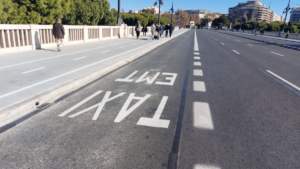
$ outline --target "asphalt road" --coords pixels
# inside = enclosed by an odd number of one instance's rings
[[[300,80],[299,76],[300,64],[299,52],[262,43],[232,36],[206,30],[190,30],[131,63],[120,68],[68,95],[41,110],[32,113],[30,118],[20,120],[14,125],[0,129],[0,160],[1,168],[111,168],[130,169],[134,168],[151,169],[168,168],[175,162],[180,169],[221,169],[244,168],[284,168],[295,169],[300,168],[300,123]]]

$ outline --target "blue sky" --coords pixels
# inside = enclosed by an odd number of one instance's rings
[[[213,12],[220,12],[226,14],[228,13],[228,8],[236,6],[239,2],[247,2],[247,0],[173,0],[174,4],[174,9],[181,9],[185,10],[194,9],[202,9],[207,10]],[[123,7],[125,11],[142,9],[145,7],[153,6],[154,1],[156,0],[121,0],[121,10]],[[277,14],[281,16],[282,16],[283,9],[287,7],[288,1],[289,0],[261,0],[261,2],[265,4],[268,8],[269,7],[269,3],[272,2],[271,6],[271,10],[272,10]],[[171,8],[172,4],[172,0],[163,0],[164,4],[162,7],[162,12],[167,11]],[[111,3],[111,8],[116,8],[117,10],[118,4],[118,0],[107,0]],[[291,7],[295,7],[296,3],[300,5],[300,1],[298,0],[291,0]],[[288,21],[289,19],[289,14],[287,19]]]

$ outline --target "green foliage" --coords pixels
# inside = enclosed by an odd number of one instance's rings
[[[16,3],[14,3],[10,0],[0,0],[0,24],[13,24],[18,23],[19,19],[18,12],[18,4]]]
[[[216,18],[212,23],[213,26],[218,26],[218,28],[223,27],[228,27],[229,29],[230,23],[230,22],[227,17],[223,16],[219,17],[221,18]]]
[[[142,13],[145,13],[150,14],[151,13],[151,9],[144,9],[143,8]]]
[[[152,15],[147,13],[135,14],[123,13],[121,14],[122,18],[122,19],[127,25],[132,26],[136,25],[138,20],[139,21],[140,21],[142,25],[146,24],[146,25],[150,26],[150,25],[158,23],[158,17]],[[160,19],[161,25],[164,25],[171,24],[171,19],[167,17],[161,17]],[[172,23],[174,26],[174,21]]]
[[[208,25],[208,24],[211,20],[207,18],[206,18],[202,20],[201,24],[197,24],[197,25],[200,30],[200,27],[203,27]]]

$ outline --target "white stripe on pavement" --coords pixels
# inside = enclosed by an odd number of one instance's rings
[[[200,60],[200,57],[194,57],[195,60]]]
[[[276,77],[289,85],[293,87],[299,91],[300,91],[300,88],[297,86],[286,80],[274,73],[269,70],[266,70],[266,71]]]
[[[124,48],[124,46],[123,46],[119,48]]]
[[[77,60],[81,59],[86,58],[86,56],[82,56],[84,57],[81,57],[73,59],[73,60]]]
[[[45,68],[46,67],[42,67],[35,69],[24,72],[22,72],[22,74],[26,74],[34,71],[40,70]]]
[[[246,45],[252,46],[254,45],[248,44]]]
[[[202,81],[194,81],[193,84],[193,90],[196,91],[202,92],[206,92],[206,90],[205,83]]]
[[[193,105],[193,122],[194,127],[204,129],[213,130],[214,128],[212,119],[211,114],[210,108],[208,103],[202,102],[194,102]]]
[[[201,69],[194,69],[193,71],[193,75],[196,76],[203,76],[203,73]]]
[[[234,50],[231,50],[234,52],[238,54],[240,54],[240,53]]]
[[[194,62],[194,66],[201,66],[201,62]]]
[[[109,50],[105,51],[101,52],[101,53],[105,53],[111,51]]]
[[[224,45],[224,43],[220,43],[223,45]]]
[[[195,52],[194,51],[194,55],[199,55],[201,53]]]
[[[285,56],[283,55],[279,54],[271,51],[271,53],[281,56]]]
[[[197,38],[196,34],[196,30],[194,36],[194,51],[199,51]]]

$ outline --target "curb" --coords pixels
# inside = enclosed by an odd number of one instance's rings
[[[64,83],[51,88],[47,90],[32,96],[16,103],[0,109],[1,114],[0,115],[0,128],[36,110],[41,109],[65,95],[97,79],[106,74],[115,70],[116,69],[129,63],[143,55],[166,43],[187,32],[187,31],[179,34],[172,38],[168,38],[165,42],[161,42],[153,45],[149,45],[147,49],[132,55],[121,61],[119,61],[105,68],[92,71],[74,79]],[[38,103],[38,105],[35,104]]]
[[[275,45],[286,48],[294,50],[300,51],[300,48],[295,47],[287,45],[284,45],[277,43],[267,41],[255,39],[246,37],[238,36],[238,37],[252,40],[256,41],[270,44]],[[221,32],[222,33],[228,34],[229,33]],[[230,33],[229,35],[231,35]]]

